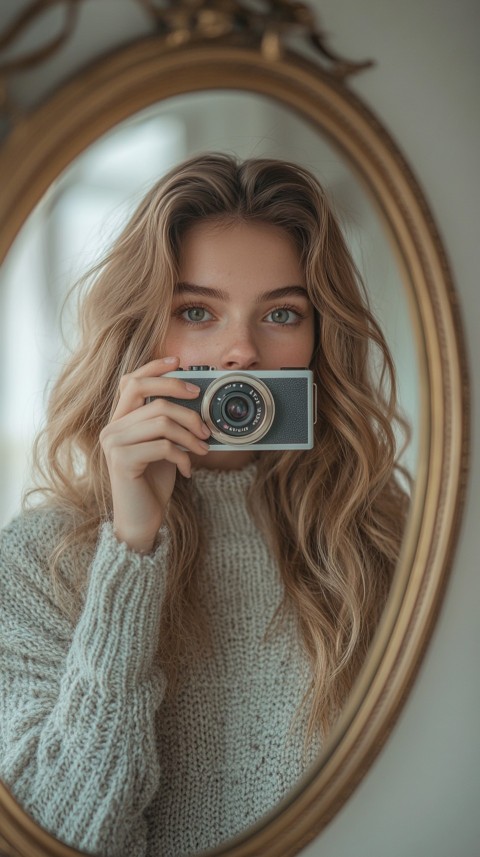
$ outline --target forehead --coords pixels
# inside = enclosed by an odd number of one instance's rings
[[[283,271],[290,276],[294,273],[297,280],[302,276],[299,252],[291,235],[282,227],[261,221],[208,220],[193,224],[184,234],[180,249],[180,266],[183,270],[194,267],[200,270],[244,271],[244,273],[257,271],[258,276],[270,275],[279,276]]]

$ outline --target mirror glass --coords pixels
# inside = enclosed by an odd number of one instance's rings
[[[418,374],[413,332],[400,270],[379,213],[352,169],[330,143],[319,136],[318,131],[283,106],[263,96],[234,91],[222,91],[179,96],[161,102],[123,122],[85,151],[55,182],[24,225],[4,264],[0,296],[0,392],[2,404],[0,431],[2,482],[0,486],[0,524],[4,524],[18,511],[22,489],[28,481],[29,457],[34,434],[41,424],[48,391],[75,336],[71,313],[66,313],[60,330],[60,313],[66,294],[74,282],[105,250],[148,187],[166,170],[192,153],[209,150],[226,151],[242,158],[265,156],[283,158],[303,164],[319,177],[340,219],[350,247],[368,289],[373,310],[386,336],[397,368],[400,406],[412,429],[412,440],[403,460],[414,477],[416,470],[419,403]]]
[[[3,264],[0,300],[2,334],[0,338],[0,392],[3,405],[0,424],[0,446],[4,476],[0,488],[0,526],[18,511],[23,486],[28,479],[29,453],[34,434],[41,423],[48,387],[64,359],[66,343],[71,344],[74,336],[67,309],[60,324],[60,312],[69,289],[81,274],[102,255],[148,187],[165,171],[188,155],[208,150],[232,152],[242,158],[267,156],[287,159],[303,164],[320,178],[339,217],[353,255],[366,283],[374,313],[386,336],[397,367],[400,405],[412,429],[412,440],[403,458],[411,472],[415,473],[419,413],[416,358],[410,318],[400,271],[382,221],[370,198],[344,158],[306,122],[281,105],[263,96],[233,91],[176,96],[135,115],[93,144],[57,179],[26,222]]]

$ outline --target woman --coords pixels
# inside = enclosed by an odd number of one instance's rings
[[[171,171],[148,193],[102,264],[94,271],[80,311],[81,341],[53,388],[45,431],[35,446],[43,504],[25,512],[4,531],[1,551],[2,777],[32,816],[58,837],[83,850],[105,855],[186,855],[216,845],[254,823],[287,793],[318,751],[354,682],[382,613],[398,555],[408,502],[397,478],[394,425],[397,420],[393,364],[383,337],[369,310],[357,272],[320,185],[306,170],[280,161],[254,160],[238,163],[226,154],[195,157]],[[168,372],[198,364],[245,371],[309,366],[319,390],[314,448],[300,451],[212,451],[209,431],[198,412],[183,405],[199,397],[199,389]]]

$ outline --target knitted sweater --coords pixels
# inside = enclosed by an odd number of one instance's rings
[[[3,531],[0,552],[0,776],[33,818],[58,838],[82,850],[110,857],[180,857],[216,846],[258,820],[289,792],[304,771],[302,718],[293,720],[308,683],[308,664],[297,637],[293,616],[272,635],[264,635],[283,593],[279,572],[259,531],[246,510],[245,493],[255,473],[254,463],[239,472],[194,471],[193,479],[199,498],[199,513],[209,547],[201,573],[201,600],[211,625],[213,650],[189,666],[174,697],[165,696],[165,680],[156,661],[169,541],[168,529],[162,527],[160,543],[152,555],[142,556],[116,541],[110,522],[102,525],[95,551],[84,556],[87,582],[81,615],[75,623],[65,617],[47,569],[47,559],[62,530],[62,514],[37,508],[16,519]],[[67,557],[62,566],[63,585],[68,586],[73,571]]]

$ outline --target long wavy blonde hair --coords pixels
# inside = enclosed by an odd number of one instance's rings
[[[112,516],[110,481],[98,436],[116,409],[120,378],[162,353],[184,234],[193,224],[205,218],[266,222],[281,227],[292,237],[298,249],[316,319],[316,345],[311,365],[318,388],[318,413],[313,450],[279,451],[258,456],[257,474],[248,499],[253,514],[266,535],[283,576],[285,596],[278,615],[293,608],[311,667],[311,685],[302,703],[308,707],[308,734],[325,733],[346,699],[361,666],[383,610],[398,556],[409,501],[399,479],[394,424],[405,425],[397,412],[394,368],[387,344],[368,306],[366,294],[336,219],[317,180],[305,168],[271,159],[238,160],[223,154],[207,154],[189,159],[169,172],[147,194],[103,261],[84,279],[81,290],[79,343],[55,384],[50,397],[46,425],[35,442],[36,487],[29,494],[41,491],[43,505],[61,507],[70,522],[51,559],[51,570],[67,611],[80,610],[86,570],[79,564],[74,597],[61,586],[60,562],[67,549],[95,544],[100,524]],[[166,516],[172,539],[167,590],[162,616],[161,659],[173,693],[182,662],[208,647],[208,630],[198,612],[196,571],[204,548],[188,481],[179,474]]]

